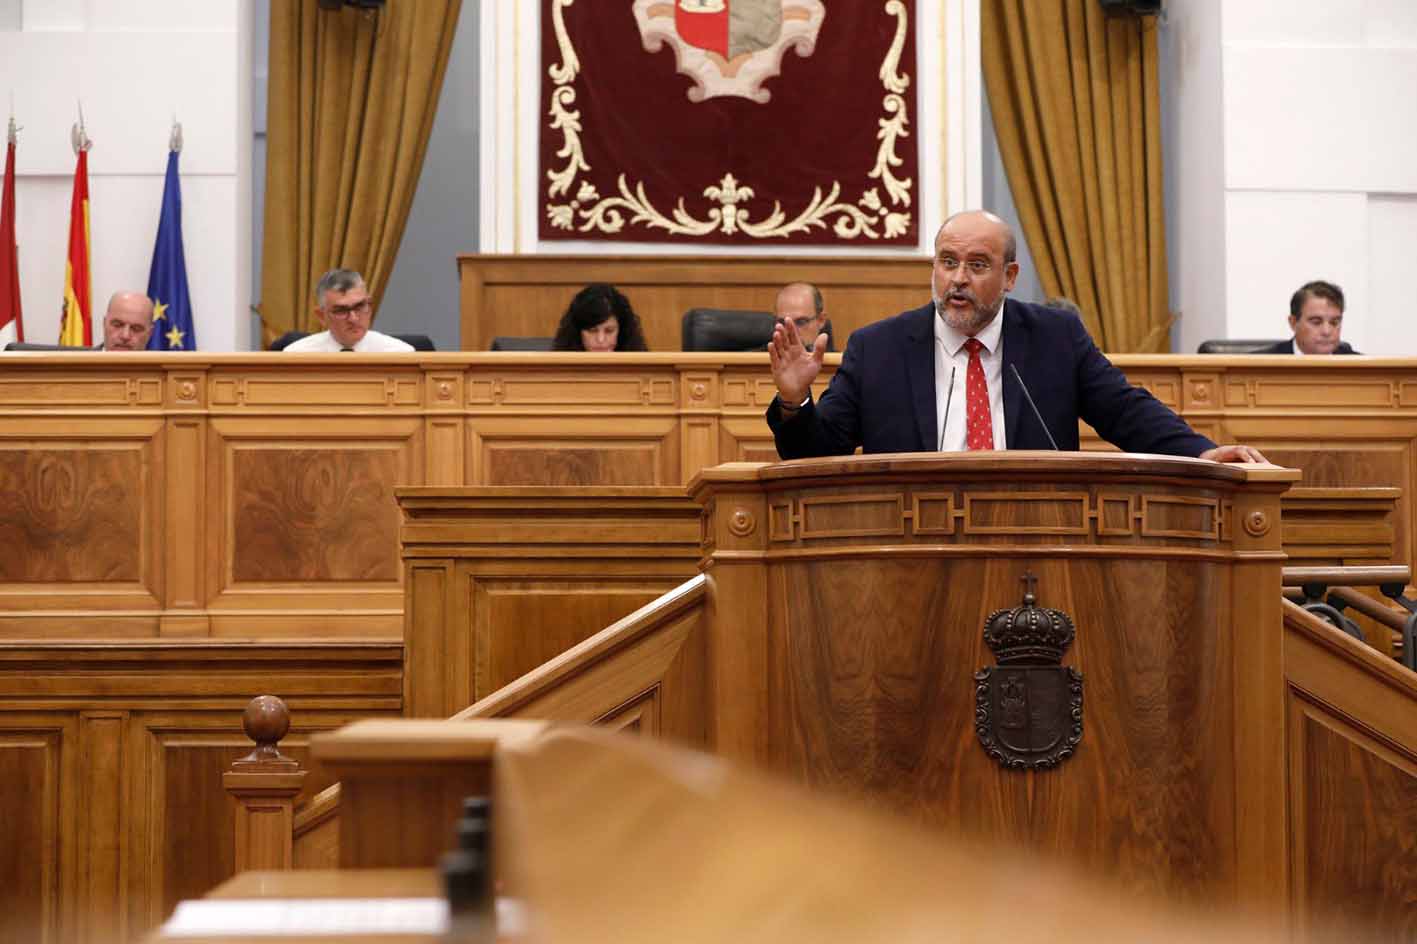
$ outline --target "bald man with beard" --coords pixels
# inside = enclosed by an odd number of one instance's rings
[[[1005,297],[1019,276],[1015,239],[1007,223],[992,213],[971,210],[947,218],[936,236],[929,304],[852,332],[838,369],[820,402],[813,403],[809,388],[821,368],[826,338],[805,349],[791,320],[778,324],[768,348],[777,395],[766,414],[782,459],[849,454],[859,447],[868,453],[1005,449],[1079,449],[1079,417],[1124,451],[1196,457],[1225,462],[1266,461],[1255,448],[1239,445],[1218,446],[1141,388],[1132,386],[1096,347],[1077,315]],[[1024,384],[1040,415],[1025,405]]]

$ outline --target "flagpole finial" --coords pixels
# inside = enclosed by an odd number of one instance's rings
[[[79,121],[71,127],[71,143],[76,156],[81,152],[85,152],[91,149],[93,142],[86,133],[82,109],[81,100],[78,104]]]
[[[182,124],[174,119],[171,129],[169,141],[169,145],[170,151],[177,153],[181,152],[183,145]]]

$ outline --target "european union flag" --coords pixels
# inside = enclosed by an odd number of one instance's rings
[[[148,344],[148,350],[195,350],[197,346],[185,264],[181,220],[181,200],[178,165],[179,151],[175,148],[169,153],[160,218],[147,291],[155,306],[154,325]]]

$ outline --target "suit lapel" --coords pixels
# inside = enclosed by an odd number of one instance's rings
[[[933,319],[935,315],[932,303],[907,315],[906,334],[906,362],[907,378],[922,451],[933,451],[937,448],[936,431],[937,422],[936,411],[934,340]]]
[[[1015,372],[1027,375],[1028,337],[1016,312],[1011,311],[1014,303],[1006,298],[1001,315],[1003,319],[1001,335],[1003,351],[1002,375],[1006,441],[1007,448],[1022,448],[1018,443],[1019,414],[1023,397]]]

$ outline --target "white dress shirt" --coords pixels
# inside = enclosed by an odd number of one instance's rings
[[[377,353],[410,352],[415,350],[410,344],[398,339],[371,329],[353,346],[353,353]],[[330,331],[326,330],[295,341],[284,348],[285,352],[306,353],[328,353],[341,352],[344,348],[332,335]]]
[[[965,451],[967,442],[966,389],[969,352],[963,348],[968,337],[947,325],[937,306],[934,322],[936,415],[936,443],[942,443],[942,451]],[[1005,424],[1002,391],[1002,325],[1003,303],[998,313],[976,336],[983,346],[979,353],[985,376],[989,399],[994,449],[1001,450],[1006,448]],[[953,369],[953,394],[950,386]]]

